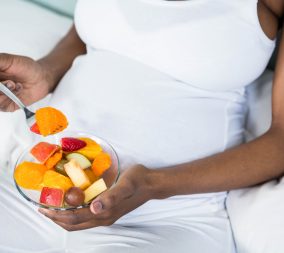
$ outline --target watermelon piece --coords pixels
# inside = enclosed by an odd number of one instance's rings
[[[54,188],[44,187],[43,188],[41,192],[40,201],[41,204],[49,205],[47,206],[61,207],[63,202],[64,194],[63,190]]]
[[[58,145],[52,144],[45,142],[40,142],[32,148],[30,152],[40,163],[44,164],[56,151],[60,149],[60,148]]]

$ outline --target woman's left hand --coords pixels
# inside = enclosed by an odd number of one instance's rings
[[[67,211],[56,211],[43,209],[39,209],[40,212],[57,224],[68,231],[82,230],[99,226],[107,226],[111,225],[121,217],[140,206],[152,198],[151,195],[151,186],[149,182],[151,182],[150,178],[151,170],[141,165],[137,165],[123,172],[116,185],[101,194],[91,202],[90,208],[85,208]]]

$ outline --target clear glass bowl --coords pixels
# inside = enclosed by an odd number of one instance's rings
[[[120,173],[120,169],[119,160],[117,155],[113,147],[106,141],[94,135],[88,133],[64,131],[64,132],[51,136],[43,138],[38,138],[36,142],[30,147],[23,152],[19,157],[16,163],[14,168],[14,172],[18,165],[25,161],[33,162],[37,162],[36,160],[30,153],[31,148],[39,142],[42,141],[48,142],[54,144],[60,145],[61,138],[66,137],[87,137],[92,139],[98,143],[102,147],[103,151],[107,153],[111,156],[112,164],[110,168],[106,171],[104,173],[101,178],[103,178],[106,184],[107,188],[112,187],[117,181],[119,177]],[[80,206],[76,207],[70,206],[57,207],[45,205],[39,202],[41,192],[39,191],[26,189],[19,186],[14,178],[15,185],[20,194],[28,201],[33,204],[41,208],[53,210],[72,210],[87,207],[91,204],[87,204]]]

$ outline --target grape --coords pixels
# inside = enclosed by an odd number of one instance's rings
[[[72,187],[66,192],[65,197],[65,201],[68,205],[77,207],[83,204],[85,199],[85,195],[83,191],[78,187]]]

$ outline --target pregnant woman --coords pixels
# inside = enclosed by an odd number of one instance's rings
[[[275,39],[284,8],[284,0],[215,0],[166,1],[162,0],[78,0],[75,16],[75,25],[49,55],[37,61],[25,57],[5,54],[0,54],[0,79],[27,104],[32,104],[54,90],[50,104],[67,114],[72,129],[91,132],[107,140],[115,147],[121,160],[122,174],[116,186],[97,197],[89,208],[62,212],[38,210],[22,200],[14,190],[11,177],[1,175],[0,208],[0,252],[108,252],[219,253],[235,253],[233,237],[225,207],[226,191],[257,184],[282,175],[284,171],[284,99],[284,41],[281,49],[274,80],[273,101],[273,121],[270,129],[264,135],[249,143],[243,144],[244,121],[246,109],[246,86],[260,76],[267,64],[275,47]],[[14,103],[0,95],[1,110],[12,111],[16,109]]]

